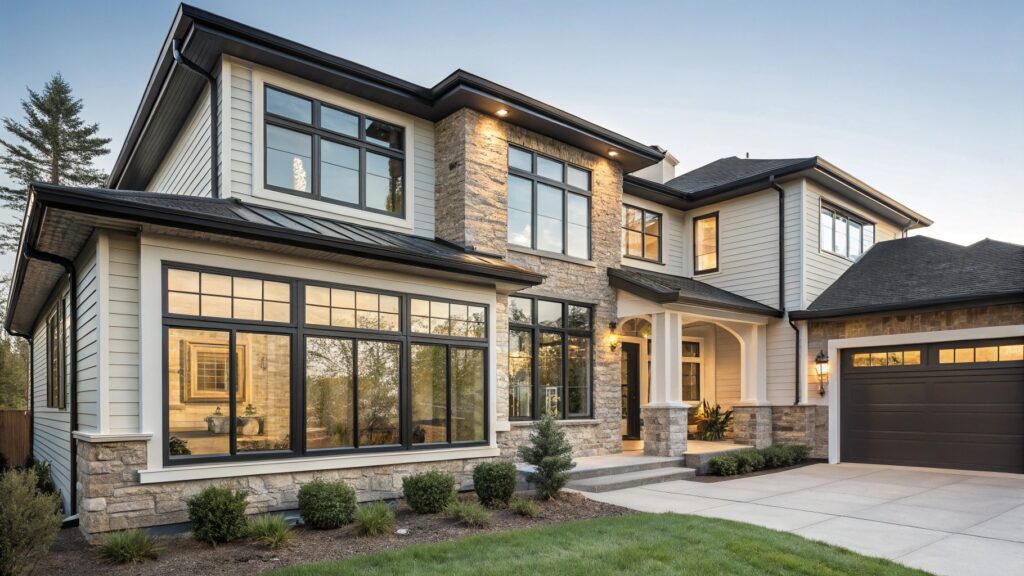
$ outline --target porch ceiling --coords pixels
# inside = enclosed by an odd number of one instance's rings
[[[782,317],[783,313],[779,310],[728,291],[691,278],[654,272],[628,267],[608,270],[610,285],[648,300],[662,304],[675,304],[695,306],[718,310],[724,310],[768,317]]]

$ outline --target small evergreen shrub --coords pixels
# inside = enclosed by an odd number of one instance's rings
[[[736,457],[730,453],[727,453],[722,455],[711,458],[709,462],[709,467],[713,474],[724,476],[736,475],[738,472],[738,465]]]
[[[808,458],[810,454],[810,450],[808,446],[803,444],[791,444],[785,446],[785,450],[787,451],[789,456],[788,460],[790,465],[801,463]]]
[[[517,470],[514,464],[510,461],[499,461],[497,462],[485,462],[478,465],[474,468],[473,475],[474,487],[480,501],[485,506],[489,508],[506,507],[515,493]]]
[[[327,481],[318,478],[303,486],[298,492],[298,504],[300,515],[307,526],[316,529],[335,529],[352,522],[356,506],[355,490],[342,481]]]
[[[29,573],[40,559],[45,556],[56,538],[62,522],[58,495],[41,492],[38,487],[37,477],[33,471],[12,469],[0,474],[0,574],[16,576],[23,573]]]
[[[357,508],[355,514],[355,530],[359,536],[371,536],[382,535],[391,532],[394,527],[395,519],[395,514],[391,507],[387,502],[381,501],[371,503],[362,505]]]
[[[431,471],[404,477],[403,482],[403,495],[411,509],[418,514],[430,514],[442,512],[445,508],[455,497],[455,481],[451,475],[437,471]]]
[[[476,502],[462,501],[456,499],[449,503],[445,510],[445,515],[466,526],[479,528],[483,528],[490,524],[491,518],[491,513],[484,507]]]
[[[517,515],[529,518],[534,518],[540,515],[540,508],[534,500],[517,498],[511,501],[510,505],[510,509]]]
[[[157,559],[164,549],[156,540],[144,531],[136,528],[112,533],[106,537],[102,544],[98,546],[96,552],[98,557],[108,562],[120,564],[139,563],[149,559]]]
[[[764,459],[766,468],[771,468],[784,467],[791,464],[791,453],[785,445],[776,444],[762,450],[761,452]]]
[[[248,532],[249,536],[268,548],[275,550],[288,545],[294,534],[292,529],[283,515],[265,515],[257,517],[250,518],[248,522]]]
[[[737,465],[737,470],[739,474],[744,474],[760,470],[764,468],[765,462],[764,458],[757,449],[753,449],[737,451],[735,454]]]
[[[571,457],[571,447],[556,420],[551,415],[546,415],[538,423],[530,438],[530,444],[519,447],[518,453],[523,460],[535,467],[535,471],[529,474],[528,480],[536,486],[538,496],[544,500],[555,497],[568,481],[567,472],[576,466]]]
[[[239,539],[247,536],[248,528],[245,515],[246,503],[246,493],[242,491],[235,491],[225,487],[210,486],[186,501],[193,534],[196,539],[214,545]]]
[[[55,484],[52,479],[52,474],[50,464],[45,461],[32,461],[31,468],[34,474],[39,492],[46,494],[56,494],[59,492]]]

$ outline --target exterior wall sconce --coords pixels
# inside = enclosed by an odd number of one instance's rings
[[[608,343],[611,351],[615,351],[619,344],[619,336],[616,331],[617,327],[617,322],[613,321],[609,323],[610,332],[608,336]]]
[[[828,355],[824,350],[820,350],[815,359],[815,369],[819,382],[819,395],[824,396],[826,392],[826,385],[825,383],[828,377],[830,368]]]

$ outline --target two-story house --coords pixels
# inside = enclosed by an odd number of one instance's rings
[[[464,482],[480,460],[514,456],[542,414],[562,420],[578,457],[642,449],[647,455],[680,456],[686,451],[690,408],[705,399],[736,411],[733,439],[738,443],[807,442],[817,455],[839,462],[837,379],[824,385],[816,375],[848,347],[828,337],[850,327],[810,305],[876,243],[897,239],[931,221],[820,158],[777,160],[724,159],[677,177],[671,153],[643,144],[460,69],[429,89],[192,7],[181,6],[167,36],[106,189],[32,185],[5,328],[30,340],[32,356],[33,456],[50,462],[69,517],[77,513],[85,534],[185,521],[185,499],[213,481],[247,488],[252,511],[294,509],[298,487],[317,476],[346,479],[363,500],[396,496],[404,475],[429,468],[450,471]],[[978,322],[1013,326],[967,338],[1022,336],[1020,304],[988,313]],[[1015,340],[1005,345],[1011,369],[1017,368]]]

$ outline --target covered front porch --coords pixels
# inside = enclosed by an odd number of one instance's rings
[[[701,404],[734,411],[732,432],[723,440],[745,445],[757,445],[763,436],[756,428],[770,425],[766,378],[767,324],[782,314],[777,310],[693,279],[625,268],[609,272],[612,285],[618,288],[618,345],[621,349],[621,386],[623,451],[655,456],[681,457],[695,449],[713,453],[715,447],[699,439],[696,423]]]

